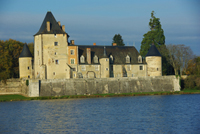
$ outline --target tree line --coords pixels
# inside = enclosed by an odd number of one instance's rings
[[[6,79],[11,78],[19,78],[19,59],[18,59],[21,52],[25,43],[11,39],[7,40],[6,41],[0,40],[0,80],[2,80],[6,81]],[[28,46],[33,56],[33,43],[29,43]]]

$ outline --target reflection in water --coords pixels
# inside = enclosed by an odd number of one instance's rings
[[[151,96],[129,97],[98,98],[86,99],[56,100],[34,101],[10,102],[0,103],[0,133],[113,133],[183,133],[198,133],[200,130],[200,111],[200,95],[170,95],[166,96]]]

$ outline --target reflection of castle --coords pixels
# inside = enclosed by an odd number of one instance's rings
[[[152,45],[146,57],[146,61],[141,57],[137,51],[134,46],[115,46],[115,44],[112,46],[96,46],[96,44],[86,46],[82,45],[75,45],[73,40],[68,44],[68,35],[65,31],[65,25],[61,26],[60,22],[57,22],[51,12],[47,12],[43,22],[40,29],[34,36],[34,60],[32,60],[32,56],[26,44],[24,46],[19,58],[19,64],[20,78],[28,78],[51,79],[58,79],[81,78],[97,78],[120,77],[125,77],[148,76],[162,76],[162,67],[161,56],[159,52],[156,47]]]

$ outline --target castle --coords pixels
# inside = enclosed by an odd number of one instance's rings
[[[128,77],[151,76],[162,76],[162,59],[161,55],[155,46],[156,45],[151,45],[147,55],[146,55],[145,59],[140,55],[134,46],[117,46],[114,42],[112,46],[98,46],[94,43],[93,45],[75,45],[74,40],[68,41],[69,36],[65,30],[65,26],[58,21],[58,23],[51,12],[47,12],[43,22],[38,32],[34,36],[34,60],[31,54],[27,45],[25,44],[19,58],[19,70],[20,78],[45,79],[59,79],[82,78],[93,78]]]

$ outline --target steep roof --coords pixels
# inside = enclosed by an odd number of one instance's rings
[[[162,56],[158,50],[155,45],[151,45],[151,46],[146,56],[146,57],[149,56]]]
[[[22,51],[19,57],[32,57],[32,55],[27,45],[28,44],[24,44]]]
[[[135,47],[133,46],[105,46],[105,50],[105,51],[104,51],[104,46],[92,46],[78,45],[78,48],[79,60],[82,54],[87,60],[87,54],[86,48],[91,48],[91,56],[92,64],[94,64],[93,58],[96,54],[99,59],[102,58],[109,58],[111,54],[113,57],[113,63],[111,64],[127,64],[126,61],[126,56],[129,55],[130,57],[130,64],[138,64],[138,58],[139,54]],[[105,52],[106,51],[106,54],[105,56]],[[87,61],[86,60],[86,65],[87,63]]]
[[[34,35],[45,34],[65,34],[67,33],[63,31],[61,27],[62,26],[59,26],[58,22],[56,20],[53,15],[50,11],[48,11],[44,19],[39,31]],[[48,20],[50,23],[50,32],[47,31],[47,27],[46,24]]]

